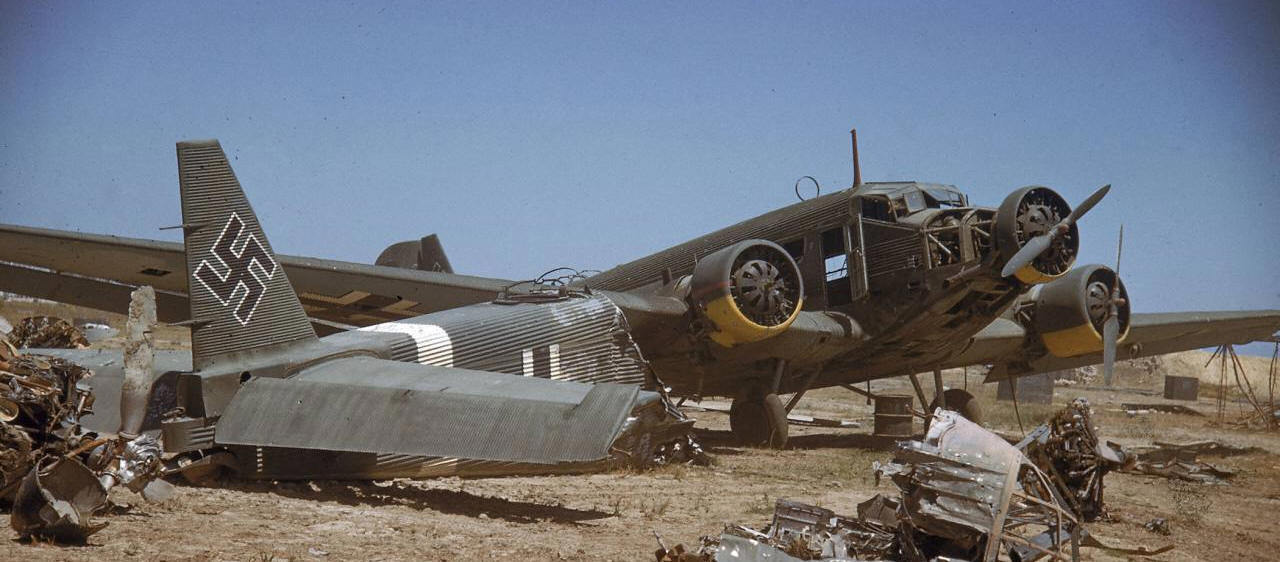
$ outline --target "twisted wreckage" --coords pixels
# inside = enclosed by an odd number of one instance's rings
[[[425,322],[392,322],[318,338],[217,143],[184,143],[179,150],[192,317],[191,353],[153,351],[150,333],[166,295],[145,286],[133,292],[125,350],[41,349],[46,356],[13,354],[1,376],[12,392],[5,400],[5,485],[16,492],[12,523],[21,534],[76,540],[96,531],[87,516],[105,505],[107,488],[122,483],[156,496],[161,474],[181,473],[195,480],[223,470],[250,479],[381,479],[401,477],[482,476],[578,473],[670,462],[696,462],[704,456],[690,435],[692,422],[674,407],[626,329],[625,317],[610,301],[583,291],[532,291],[511,295],[460,313],[443,312]],[[86,368],[95,373],[89,393]]]
[[[542,380],[497,375],[477,380],[464,374],[422,381],[436,386],[386,395],[343,388],[346,394],[289,394],[278,387],[255,391],[251,380],[240,382],[250,390],[237,393],[241,410],[223,414],[224,425],[244,432],[261,431],[262,418],[284,403],[291,433],[277,433],[272,446],[236,447],[235,438],[210,431],[207,437],[218,442],[212,450],[164,454],[159,436],[173,448],[186,436],[164,423],[190,424],[183,405],[172,407],[179,393],[162,378],[152,381],[153,372],[183,366],[175,353],[153,351],[150,333],[154,318],[154,292],[145,287],[134,292],[123,354],[100,349],[88,354],[73,343],[78,332],[65,321],[22,322],[40,328],[13,333],[11,339],[24,343],[36,341],[68,347],[21,354],[7,339],[0,350],[0,498],[11,510],[11,524],[20,535],[77,543],[106,526],[89,518],[108,507],[107,491],[122,484],[151,500],[169,497],[172,487],[161,478],[179,473],[192,480],[206,479],[212,470],[229,470],[244,478],[383,478],[452,475],[475,476],[586,472],[614,467],[701,461],[706,457],[688,433],[690,423],[661,394],[639,390],[639,386],[556,383],[545,389]],[[351,427],[351,416],[324,404],[343,397],[351,407],[380,409],[382,415],[402,416],[409,427],[423,415],[433,415],[440,429],[423,428],[406,436],[375,436],[370,427]],[[322,438],[305,432],[309,413],[337,415],[347,434],[327,437],[351,445],[346,452],[331,444],[324,452],[285,440]],[[407,398],[422,389],[455,402],[453,407],[411,412]],[[399,447],[433,447],[435,452],[470,450],[469,458],[428,458],[394,453]],[[607,365],[643,381],[643,359],[612,357]],[[476,443],[449,437],[448,420],[470,420]],[[576,349],[565,350],[566,371],[604,376],[597,366],[574,364]],[[626,349],[603,340],[588,350],[598,355]],[[57,355],[76,357],[97,369],[96,373]],[[98,401],[90,384],[108,396],[120,401]],[[321,412],[303,412],[297,406],[319,404]],[[503,399],[485,402],[485,392],[499,394]],[[369,365],[367,360],[342,364],[347,368]],[[333,370],[313,369],[306,372],[335,375]],[[617,332],[596,330],[612,339]],[[451,396],[448,384],[460,387]],[[171,370],[169,380],[184,370]],[[610,391],[602,400],[598,389]],[[487,416],[492,422],[473,422]],[[368,454],[370,449],[391,453]]]
[[[1098,442],[1086,400],[1077,399],[1015,446],[952,411],[937,410],[924,440],[901,442],[891,463],[875,465],[876,477],[889,476],[900,490],[897,497],[878,495],[857,506],[857,516],[843,516],[825,508],[779,499],[770,525],[762,532],[740,525],[729,525],[719,537],[706,537],[697,551],[686,551],[683,546],[659,549],[655,555],[660,562],[722,561],[873,560],[925,561],[930,560],[1077,560],[1080,546],[1101,547],[1127,554],[1157,554],[1173,548],[1124,550],[1106,546],[1090,536],[1082,523],[1104,516],[1102,479],[1107,472],[1131,465],[1134,459],[1113,444]]]
[[[163,472],[161,449],[154,436],[122,433],[108,437],[82,428],[81,419],[92,412],[94,397],[86,383],[91,373],[80,366],[57,357],[19,353],[7,339],[0,339],[0,505],[11,509],[11,525],[22,536],[32,535],[67,542],[79,542],[106,525],[92,523],[90,516],[107,506],[107,491],[121,484],[154,500],[169,496],[170,486],[159,478]]]

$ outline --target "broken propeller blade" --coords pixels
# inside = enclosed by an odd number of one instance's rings
[[[1001,272],[1002,277],[1009,277],[1032,262],[1051,246],[1053,241],[1069,230],[1071,226],[1095,206],[1109,191],[1111,187],[1109,183],[1100,188],[1087,198],[1064,219],[1045,233],[1031,239],[1006,263]]]

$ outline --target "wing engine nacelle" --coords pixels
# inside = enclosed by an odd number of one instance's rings
[[[773,242],[757,239],[743,241],[705,256],[698,261],[691,275],[689,296],[694,306],[712,325],[709,335],[714,341],[726,347],[763,340],[784,332],[796,318],[803,305],[803,285],[800,272],[795,262],[785,250]]]
[[[1041,186],[1027,186],[1014,191],[1002,202],[995,215],[995,236],[998,249],[1006,262],[1031,240],[1050,231],[1071,213],[1071,207],[1062,196],[1050,188]],[[1034,260],[1016,271],[1015,276],[1024,283],[1031,284],[1044,283],[1059,278],[1069,270],[1074,263],[1079,249],[1079,236],[1077,227],[1074,223]]]
[[[1035,297],[1034,322],[1035,330],[1050,353],[1059,357],[1070,357],[1102,351],[1104,324],[1114,309],[1119,321],[1119,338],[1121,342],[1128,333],[1130,322],[1130,307],[1126,289],[1113,270],[1107,266],[1094,264],[1077,268],[1040,287]]]

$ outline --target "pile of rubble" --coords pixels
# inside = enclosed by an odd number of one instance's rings
[[[0,340],[0,508],[9,509],[11,524],[20,536],[67,542],[80,542],[106,525],[92,523],[90,517],[108,507],[107,491],[122,484],[155,500],[167,496],[171,489],[159,478],[163,470],[158,443],[153,436],[102,436],[83,430],[79,420],[92,412],[94,397],[85,381],[93,373],[75,364],[53,357],[19,353],[11,343]]]
[[[79,349],[88,348],[90,344],[84,333],[72,323],[64,319],[48,316],[35,316],[22,319],[7,335],[9,341],[15,348],[38,348]]]
[[[921,562],[928,560],[1076,560],[1081,546],[1103,547],[1122,554],[1154,554],[1165,551],[1123,550],[1106,547],[1090,536],[1081,523],[1103,515],[1102,476],[1133,461],[1113,445],[1100,443],[1093,428],[1088,402],[1081,399],[1069,405],[1016,446],[953,412],[938,409],[923,441],[901,442],[891,463],[875,465],[876,477],[889,476],[900,490],[897,497],[878,495],[857,506],[857,517],[843,516],[824,508],[779,499],[772,523],[761,532],[739,525],[729,525],[719,537],[705,537],[696,551],[662,547],[656,553],[659,562],[730,560],[887,560]]]
[[[1082,398],[1078,398],[1027,435],[1016,447],[1036,466],[1046,473],[1060,495],[1070,506],[1073,513],[1088,522],[1105,516],[1102,479],[1107,472],[1133,464],[1130,456],[1114,443],[1101,443],[1096,434],[1088,401]]]

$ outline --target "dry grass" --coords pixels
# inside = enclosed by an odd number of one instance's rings
[[[792,427],[790,450],[776,451],[739,447],[729,443],[727,415],[695,412],[702,441],[717,460],[707,467],[678,466],[580,476],[411,481],[368,483],[322,482],[318,488],[269,482],[210,488],[182,487],[174,501],[147,505],[129,491],[113,490],[112,500],[133,506],[106,519],[111,525],[80,548],[18,544],[6,525],[0,531],[0,560],[70,560],[137,559],[157,560],[384,559],[651,560],[655,531],[669,544],[697,544],[699,536],[718,533],[728,521],[759,527],[767,522],[778,497],[820,505],[848,515],[873,494],[896,492],[891,482],[875,483],[870,464],[891,458],[891,443],[870,438],[872,409],[861,397],[839,388],[812,391],[800,406],[801,413],[862,421],[865,428],[853,430]],[[1026,430],[1078,395],[1090,399],[1102,438],[1129,446],[1149,444],[1153,440],[1185,441],[1213,439],[1266,451],[1213,461],[1241,473],[1229,486],[1184,485],[1132,474],[1108,474],[1106,499],[1116,520],[1092,525],[1089,529],[1108,543],[1126,546],[1176,544],[1176,550],[1151,560],[1160,561],[1273,559],[1280,545],[1273,523],[1280,503],[1280,434],[1215,425],[1210,418],[1160,414],[1130,417],[1119,406],[1126,402],[1159,401],[1160,375],[1122,369],[1117,390],[1059,386],[1052,406],[1019,405]],[[995,388],[970,375],[969,390],[976,392],[991,427],[1014,438],[1020,435],[1010,402],[995,402]],[[1175,532],[1170,538],[1151,535],[1141,525],[1155,517],[1168,518]],[[913,393],[905,378],[872,383],[876,392]],[[1084,559],[1102,561],[1126,558],[1087,548]],[[1212,414],[1214,401],[1202,391],[1202,399],[1189,406]],[[945,374],[947,386],[964,387],[960,371]]]

